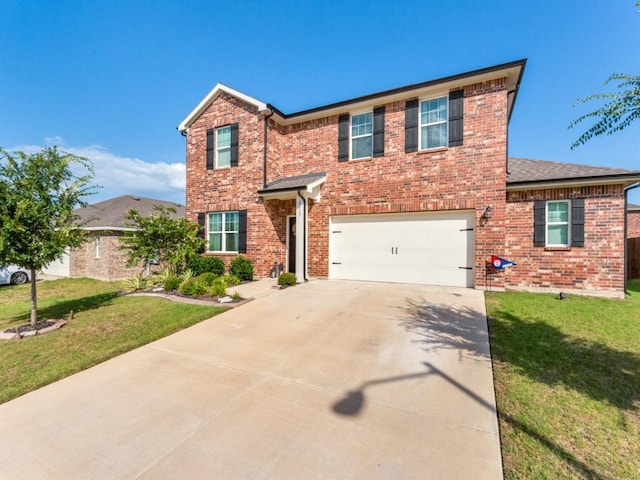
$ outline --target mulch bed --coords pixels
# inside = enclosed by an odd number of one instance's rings
[[[56,323],[53,321],[47,320],[38,321],[35,325],[28,324],[10,328],[3,331],[3,333],[18,333],[22,334],[22,333],[36,330],[36,331],[44,329],[52,326]]]

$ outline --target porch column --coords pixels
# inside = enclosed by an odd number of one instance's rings
[[[306,206],[307,201],[306,198],[300,197],[305,193],[298,193],[296,197],[296,221],[295,225],[296,229],[295,261],[296,259],[295,270],[298,283],[303,282],[305,278],[306,270],[306,219],[307,215]]]

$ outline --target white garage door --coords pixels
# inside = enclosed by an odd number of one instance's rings
[[[468,287],[474,287],[474,211],[457,211],[422,214],[388,214],[353,216],[336,216],[330,218],[329,277],[335,279],[344,279],[395,282]]]
[[[50,275],[67,277],[70,276],[70,258],[69,253],[70,252],[66,251],[61,258],[52,262],[44,268],[43,267],[42,273]]]

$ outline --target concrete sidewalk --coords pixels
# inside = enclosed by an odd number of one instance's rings
[[[3,478],[17,479],[246,478],[329,478],[502,479],[501,462],[483,294],[475,290],[339,281],[316,281],[283,290],[262,289],[255,301],[0,406],[0,471]]]

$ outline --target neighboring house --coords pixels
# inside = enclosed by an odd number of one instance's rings
[[[627,238],[640,238],[640,205],[637,205],[629,203],[627,206]]]
[[[310,277],[417,283],[483,288],[489,286],[486,265],[494,254],[519,264],[490,277],[492,287],[557,288],[622,295],[624,287],[624,188],[640,180],[640,171],[600,168],[518,159],[507,160],[507,131],[526,61],[522,60],[377,93],[290,114],[224,85],[218,84],[177,127],[187,141],[187,218],[200,223],[210,252],[228,262],[241,253],[254,261],[256,276],[268,276],[274,264],[281,264],[301,281]]]
[[[44,273],[55,275],[78,277],[84,276],[106,280],[112,280],[126,278],[142,272],[146,266],[142,265],[131,267],[127,266],[127,251],[119,249],[124,232],[133,230],[130,226],[126,226],[124,217],[131,208],[146,216],[153,213],[155,206],[171,208],[176,210],[175,217],[185,217],[185,207],[177,203],[127,195],[124,195],[75,210],[80,219],[83,229],[89,232],[90,238],[83,246],[71,250],[61,261],[55,262],[45,269]]]

